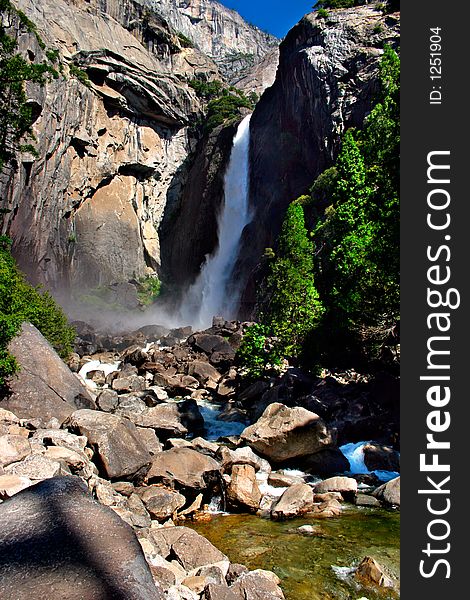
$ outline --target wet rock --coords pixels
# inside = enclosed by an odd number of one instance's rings
[[[370,495],[361,493],[358,493],[355,500],[355,504],[358,506],[367,507],[380,507],[380,502],[374,497]]]
[[[320,494],[331,492],[340,492],[344,498],[348,497],[353,498],[357,492],[357,482],[355,479],[348,477],[332,477],[314,485],[314,489],[315,493]]]
[[[350,464],[348,460],[340,450],[332,448],[328,449],[322,450],[317,453],[304,457],[300,463],[302,470],[319,477],[329,477],[336,474],[343,473],[350,470]]]
[[[254,512],[258,510],[262,496],[257,482],[255,469],[250,465],[245,464],[243,465],[235,464],[231,471],[231,481],[227,488],[227,501],[233,507],[240,508]]]
[[[112,414],[86,410],[80,410],[73,413],[67,421],[67,426],[73,431],[77,431],[88,439],[89,444],[94,448],[97,456],[98,466],[110,479],[124,478],[133,476],[144,467],[150,463],[151,457],[147,449],[144,445],[134,424],[126,419]]]
[[[400,476],[378,487],[373,493],[373,496],[385,504],[389,505],[400,506]]]
[[[382,566],[372,557],[365,557],[361,562],[356,570],[355,577],[364,584],[371,585],[371,584],[386,588],[392,588],[396,586],[393,581],[386,573]]]
[[[240,599],[247,600],[276,600],[274,599],[284,600],[284,595],[279,585],[280,581],[278,577],[273,573],[261,570],[256,570],[241,575],[230,588]]]
[[[244,430],[240,438],[255,450],[270,460],[279,462],[298,457],[309,455],[333,445],[334,439],[332,434],[318,415],[300,407],[290,408],[282,404],[274,403],[269,406],[258,421]]]
[[[287,489],[273,506],[271,512],[271,517],[276,520],[280,520],[294,517],[309,512],[313,507],[313,492],[311,487],[306,484],[303,483],[299,484],[295,484]]]
[[[33,597],[39,600],[50,600],[52,589],[57,598],[64,600],[80,600],[84,598],[94,598],[120,600],[163,600],[163,593],[156,587],[140,546],[132,529],[110,510],[94,501],[81,481],[74,477],[50,479],[21,492],[0,505],[0,596],[5,600],[25,600]]]
[[[145,488],[138,488],[137,492],[149,513],[157,520],[165,520],[173,516],[179,509],[183,507],[186,502],[186,500],[184,496],[174,491],[163,489],[165,488],[154,486],[150,486]]]
[[[220,476],[220,464],[210,457],[199,453],[192,449],[188,448],[173,448],[155,456],[147,476],[148,482],[160,482],[170,487],[178,489],[185,488],[198,491],[207,489],[210,486],[219,482]]]
[[[377,470],[394,471],[400,471],[400,457],[398,452],[387,446],[373,443],[365,445],[363,449],[364,457],[364,462],[369,471]]]
[[[331,497],[320,503],[315,503],[312,511],[308,514],[316,518],[331,518],[339,516],[342,512],[342,508],[341,503],[336,499]],[[316,497],[313,499],[317,499]]]
[[[162,337],[166,335],[170,331],[165,327],[160,325],[154,324],[156,325],[147,325],[142,327],[137,330],[137,332],[143,335],[147,341],[158,341]]]
[[[19,335],[12,340],[9,345],[9,350],[16,358],[21,368],[19,372],[9,382],[12,394],[0,401],[0,407],[12,412],[21,419],[36,419],[40,425],[45,426],[52,418],[56,418],[62,423],[74,410],[84,408],[91,409],[96,408],[94,402],[87,389],[60,358],[52,347],[34,326],[28,323],[24,323]]]

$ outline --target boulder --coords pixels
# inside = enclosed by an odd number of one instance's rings
[[[363,446],[364,462],[367,468],[371,471],[377,470],[392,471],[400,471],[400,457],[399,453],[390,447],[374,443],[370,443]]]
[[[311,487],[304,483],[291,485],[273,506],[271,512],[271,518],[278,520],[292,518],[308,512],[313,509],[313,492]]]
[[[23,476],[13,475],[0,475],[0,499],[3,500],[12,496],[32,485],[33,482],[27,477]]]
[[[280,581],[275,574],[262,570],[256,570],[241,575],[229,589],[235,593],[237,598],[244,600],[284,600],[284,595],[279,585]]]
[[[373,496],[385,504],[388,505],[400,506],[400,477],[396,477],[398,478],[393,479],[379,487],[373,492]]]
[[[234,465],[231,472],[231,481],[227,488],[226,496],[229,504],[237,508],[247,509],[254,512],[258,510],[262,496],[256,478],[256,473],[254,467],[250,465],[245,464],[243,465]]]
[[[132,415],[132,419],[135,424],[142,427],[146,427],[154,429],[160,439],[165,440],[172,437],[182,437],[188,434],[202,431],[204,426],[204,420],[200,412],[196,401],[192,399],[188,399],[180,402],[175,402],[163,403],[147,409],[139,414]]]
[[[281,462],[294,458],[309,455],[332,446],[334,442],[333,436],[319,416],[301,407],[289,408],[281,403],[274,403],[267,408],[257,422],[245,429],[241,435],[241,439],[247,444],[262,455],[275,462]]]
[[[375,585],[386,588],[394,588],[395,585],[391,577],[386,574],[384,569],[373,557],[365,557],[361,562],[356,570],[355,577],[362,583],[368,585]]]
[[[206,539],[193,530],[185,527],[177,527],[163,528],[151,531],[151,540],[157,546],[159,554],[165,559],[170,558],[176,560],[183,569],[187,572],[206,566],[215,564],[220,567],[225,576],[228,570],[229,564],[229,559]]]
[[[355,479],[348,477],[332,477],[314,485],[314,492],[317,494],[322,494],[330,492],[339,492],[344,497],[348,496],[353,497],[357,494],[357,482]]]
[[[35,419],[44,427],[53,418],[57,418],[61,424],[73,412],[78,409],[95,409],[95,404],[87,389],[79,379],[60,358],[53,348],[35,327],[28,323],[23,323],[20,334],[9,343],[9,350],[15,357],[20,366],[20,371],[8,381],[12,393],[0,401],[0,407],[12,412],[21,419]]]
[[[191,448],[173,448],[155,456],[147,476],[148,482],[160,482],[172,488],[181,489],[189,488],[191,490],[204,490],[220,481],[220,464],[210,457],[199,453]]]
[[[303,478],[301,477],[291,475],[280,472],[273,472],[269,474],[268,480],[268,484],[274,487],[283,488],[289,487],[292,485],[305,483]]]
[[[188,366],[188,375],[194,376],[201,384],[205,385],[209,382],[218,383],[221,379],[221,375],[209,362],[197,360],[192,362]]]
[[[20,462],[13,463],[5,468],[5,473],[12,475],[16,475],[20,477],[26,477],[35,481],[47,479],[60,475],[62,470],[60,462],[57,461],[40,454],[35,454],[27,457],[27,458]]]
[[[161,487],[155,486],[151,486],[143,488],[138,488],[137,493],[142,500],[149,513],[157,520],[165,520],[171,517],[176,513],[178,509],[182,508],[186,502],[185,497],[177,492],[171,490],[167,490]]]
[[[28,439],[21,435],[5,434],[7,435],[0,435],[0,467],[6,466],[14,462],[20,461],[30,454],[31,454],[31,445]]]
[[[116,415],[96,411],[84,410],[74,411],[67,421],[68,428],[79,433],[87,438],[89,443],[95,450],[98,466],[108,479],[126,478],[134,475],[151,462],[151,457],[140,436],[134,424],[128,420]]]
[[[343,473],[350,470],[350,464],[348,460],[340,450],[335,448],[331,448],[322,450],[314,454],[307,456],[302,459],[300,468],[308,473],[321,477],[329,477],[336,474]]]
[[[68,600],[98,599],[103,600],[163,600],[163,593],[155,584],[137,539],[132,529],[111,510],[95,502],[88,492],[85,484],[75,477],[60,477],[47,480],[22,491],[0,505],[0,597],[4,600],[49,600],[53,597]]]

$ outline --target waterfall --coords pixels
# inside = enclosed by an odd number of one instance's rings
[[[234,139],[229,163],[224,180],[224,203],[218,218],[218,245],[214,253],[206,258],[198,277],[187,293],[180,308],[181,321],[202,329],[211,326],[213,316],[220,315],[228,319],[234,318],[241,291],[229,285],[238,254],[242,232],[250,220],[248,191],[249,183],[250,114],[240,124]]]

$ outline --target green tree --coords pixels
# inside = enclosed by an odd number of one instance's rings
[[[260,304],[260,319],[279,340],[279,355],[286,357],[298,356],[307,333],[317,325],[324,311],[315,285],[313,268],[314,254],[313,244],[305,225],[304,211],[300,200],[292,203],[288,208],[279,237],[277,253],[272,261]]]
[[[400,65],[398,55],[387,45],[380,66],[381,95],[366,120],[362,131],[349,130],[345,133],[336,166],[335,181],[328,180],[332,201],[314,230],[316,245],[319,249],[316,265],[318,284],[329,313],[329,320],[335,319],[367,340],[384,338],[399,318],[399,81]],[[318,195],[322,182],[320,178],[312,190]]]
[[[18,269],[10,252],[11,241],[3,235],[0,239],[0,385],[5,384],[5,378],[15,373],[18,367],[15,360],[9,353],[7,347],[9,343],[18,332],[23,321],[28,321],[35,325],[54,347],[62,358],[66,358],[70,354],[75,336],[75,330],[69,325],[63,312],[49,293],[33,287],[27,283],[23,275]]]

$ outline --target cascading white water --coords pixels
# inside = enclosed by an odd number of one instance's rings
[[[188,291],[180,309],[181,321],[201,329],[212,325],[212,316],[219,315],[229,319],[234,317],[241,290],[229,286],[230,281],[238,254],[241,237],[243,230],[250,220],[248,191],[249,187],[249,170],[250,114],[240,124],[234,139],[229,163],[224,180],[224,202],[218,220],[218,246],[213,255],[207,256],[197,279]]]

